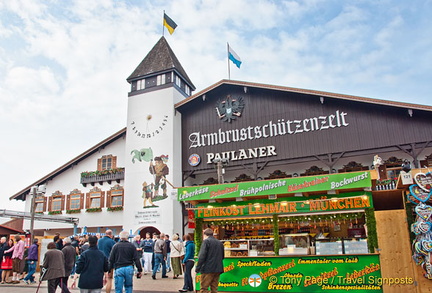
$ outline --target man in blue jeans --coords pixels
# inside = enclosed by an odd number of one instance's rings
[[[134,263],[138,271],[137,278],[141,278],[142,272],[142,266],[134,245],[128,241],[129,235],[128,231],[123,231],[119,233],[120,238],[120,242],[116,243],[112,248],[109,260],[110,267],[114,269],[114,275],[115,293],[121,293],[124,287],[126,293],[132,293],[133,287]]]
[[[164,233],[161,233],[161,235],[156,235],[156,239],[157,239],[154,245],[154,251],[155,261],[153,269],[152,278],[152,279],[156,279],[156,273],[161,265],[162,267],[162,278],[169,278],[166,274],[166,260],[167,254],[166,243],[164,239],[165,237]]]
[[[33,276],[36,270],[36,266],[38,261],[38,239],[33,239],[33,244],[29,247],[28,252],[27,260],[28,268],[28,273],[24,280],[25,283],[28,284],[36,283]]]

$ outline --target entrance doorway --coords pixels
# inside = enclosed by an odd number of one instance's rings
[[[160,236],[160,231],[156,228],[152,226],[148,226],[143,228],[142,228],[139,233],[141,238],[146,238],[146,233],[150,233],[150,237],[152,238],[153,234],[159,234]]]

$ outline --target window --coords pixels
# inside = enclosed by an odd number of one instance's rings
[[[140,79],[142,80],[138,80],[137,83],[137,90],[140,90],[145,89],[145,79]]]
[[[180,77],[176,75],[175,78],[175,84],[179,87],[181,87],[181,81]]]
[[[35,197],[35,213],[41,213],[45,212],[46,208],[47,198],[43,195]]]
[[[166,80],[165,82],[165,74],[161,74],[163,75],[158,75],[157,78],[157,85],[161,85],[165,84]]]
[[[49,198],[49,206],[48,210],[49,212],[58,211],[62,211],[64,208],[64,202],[65,196],[59,191],[55,191]]]
[[[98,159],[98,165],[97,170],[100,171],[108,170],[117,168],[116,167],[116,163],[117,157],[112,155],[105,155]]]
[[[119,185],[114,185],[116,186],[112,187],[110,191],[108,191],[107,198],[107,207],[122,207],[123,205],[124,191],[123,187]]]
[[[190,95],[191,91],[190,92],[190,87],[186,85],[185,86],[185,93],[188,95]]]
[[[100,191],[102,190],[97,187],[95,187],[89,191],[90,192],[86,194],[86,207],[87,209],[98,208],[102,208],[104,205],[104,193],[106,192]]]
[[[66,210],[78,210],[83,209],[83,200],[84,194],[80,191],[77,189],[75,189],[68,194],[67,199],[66,206]]]

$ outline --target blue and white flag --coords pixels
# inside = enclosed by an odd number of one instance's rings
[[[229,60],[231,60],[239,69],[242,62],[241,59],[229,45],[228,43],[228,56]]]

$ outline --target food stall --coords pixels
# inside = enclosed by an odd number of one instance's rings
[[[215,237],[223,242],[225,248],[224,273],[220,278],[219,291],[243,292],[278,292],[282,291],[305,292],[318,292],[330,290],[337,292],[352,290],[359,292],[382,291],[379,255],[373,253],[376,246],[376,233],[374,225],[372,195],[370,191],[371,181],[369,172],[349,173],[316,176],[202,186],[186,187],[178,189],[178,199],[192,204],[195,217],[197,247],[201,242],[201,231],[210,226],[214,231]]]

